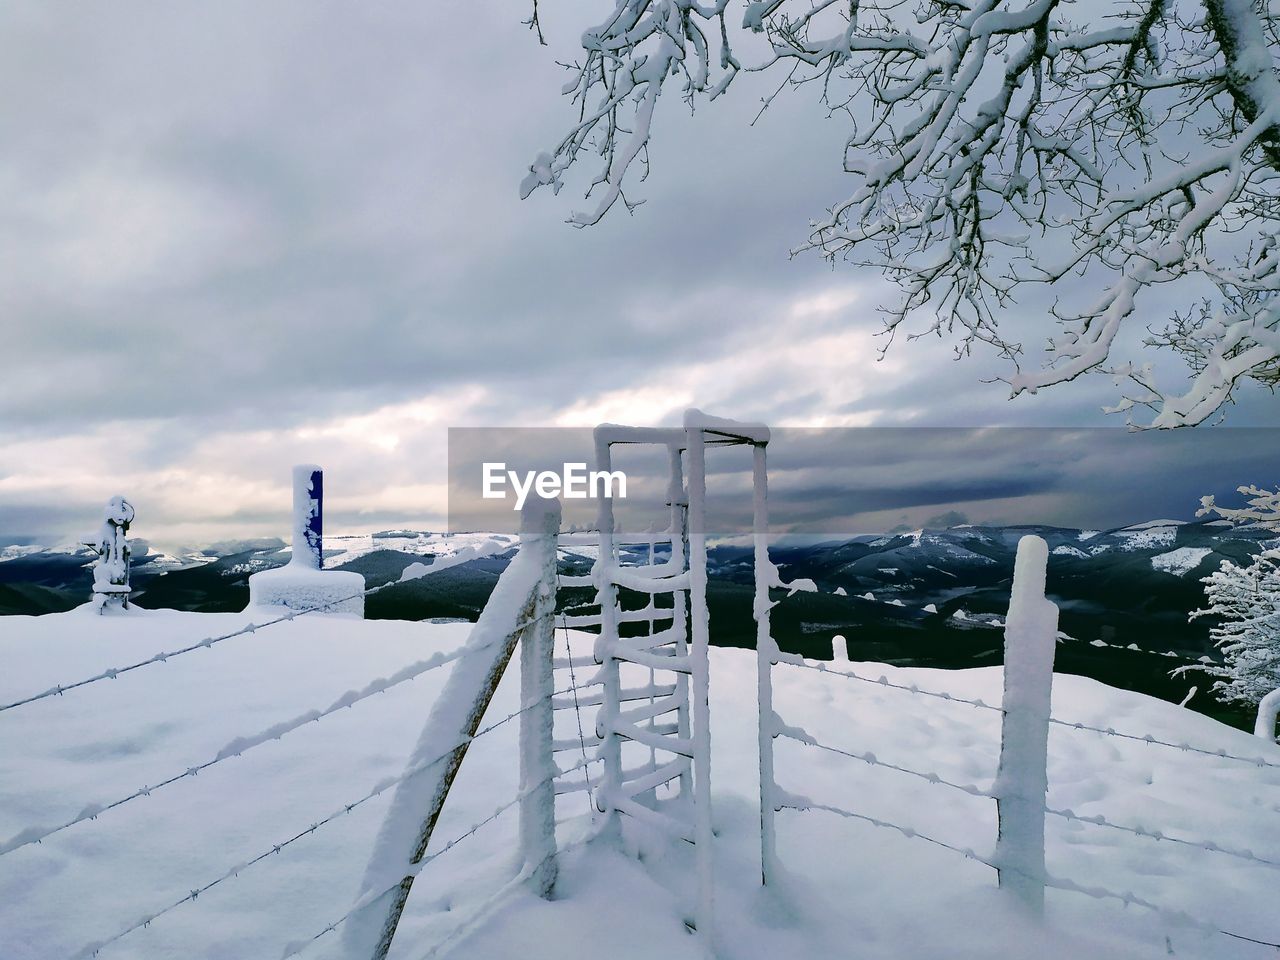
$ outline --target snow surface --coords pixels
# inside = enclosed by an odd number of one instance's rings
[[[711,650],[718,952],[721,960],[849,958],[854,943],[859,960],[1038,958],[1271,958],[1274,950],[1168,923],[1145,910],[1050,890],[1046,931],[1032,929],[1008,911],[989,868],[920,839],[820,812],[782,812],[777,823],[783,882],[767,895],[758,888],[756,659],[750,650]],[[453,667],[444,665],[94,819],[0,857],[0,955],[6,960],[62,960],[295,834],[401,772],[431,703]],[[32,825],[74,817],[87,803],[111,801],[217,755],[234,741],[330,704],[464,643],[471,625],[358,620],[347,616],[307,616],[0,715],[0,842]],[[692,851],[630,831],[626,846],[643,860],[587,845],[564,855],[554,901],[517,893],[444,955],[471,960],[706,960],[684,923],[692,902]],[[349,910],[386,808],[385,793],[104,949],[102,960],[277,960],[288,943],[307,940]],[[1049,804],[1279,858],[1280,771],[1054,726],[1049,741]],[[821,742],[987,789],[996,773],[1000,714],[782,664],[774,669],[774,704],[784,723],[800,725]],[[1280,939],[1273,907],[1275,871],[1267,866],[1050,817],[1047,861],[1052,874],[1135,894],[1260,939]],[[140,610],[100,618],[81,609],[68,614],[0,619],[0,702],[264,618],[261,611],[209,615]],[[994,802],[791,741],[777,741],[779,786],[990,855],[995,839]],[[516,815],[511,811],[427,867],[414,887],[392,960],[419,960],[514,874]],[[1056,677],[1052,708],[1058,717],[1254,756],[1280,750],[1184,709],[1076,676]],[[475,742],[440,821],[433,852],[516,794],[517,722]],[[866,675],[999,703],[1001,670],[948,671],[851,664]],[[564,841],[582,832],[589,803],[581,793],[558,801]],[[519,685],[513,668],[500,686],[486,725],[518,708]],[[329,933],[300,955],[337,958],[340,940]],[[590,653],[590,637],[574,635],[574,655]]]
[[[1078,558],[1088,558],[1089,554],[1069,545],[1063,544],[1056,547],[1051,551],[1053,555],[1066,556],[1070,556]]]
[[[1151,557],[1151,563],[1154,569],[1179,576],[1185,576],[1197,567],[1204,558],[1213,552],[1211,548],[1184,547]]]
[[[1120,544],[1120,550],[1132,551],[1170,546],[1175,542],[1177,535],[1177,526],[1160,525],[1158,526],[1149,526],[1137,529],[1131,528],[1117,531],[1117,535],[1123,538]]]

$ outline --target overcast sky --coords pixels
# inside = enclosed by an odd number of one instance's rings
[[[571,120],[558,66],[602,4],[543,1],[545,48],[524,28],[520,3],[199,2],[82,4],[16,0],[0,7],[0,303],[5,341],[0,363],[0,540],[70,536],[96,524],[102,502],[121,492],[137,504],[135,534],[169,544],[285,532],[290,464],[313,460],[325,466],[330,529],[443,525],[448,426],[588,426],[603,420],[674,425],[685,406],[786,426],[1116,425],[1098,410],[1114,396],[1103,378],[1009,403],[1004,386],[980,382],[1000,369],[984,358],[956,363],[946,342],[904,344],[876,363],[877,307],[887,296],[875,273],[789,256],[812,217],[848,189],[838,169],[845,130],[801,94],[785,97],[752,127],[762,87],[747,81],[692,118],[674,101],[660,121],[642,207],[584,232],[563,223],[579,197],[542,192],[522,203],[516,189],[530,162]],[[1227,422],[1244,426],[1276,423],[1276,400],[1251,392]]]

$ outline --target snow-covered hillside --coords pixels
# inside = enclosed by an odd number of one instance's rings
[[[100,951],[103,958],[277,958],[344,915],[352,901],[385,806],[385,794],[323,822],[389,777],[398,777],[448,665],[401,683],[47,838],[0,855],[0,955],[6,960],[60,960],[161,910],[262,852],[268,856]],[[724,960],[949,957],[1271,957],[1273,950],[1074,893],[1050,891],[1047,934],[1006,913],[991,868],[924,840],[822,812],[780,813],[780,854],[788,875],[769,895],[757,887],[755,664],[750,651],[711,650],[719,945]],[[470,625],[369,621],[310,616],[0,714],[0,844],[27,828],[75,819],[87,804],[111,802],[220,755],[235,741],[330,704],[463,643]],[[703,956],[682,922],[689,912],[688,851],[633,834],[634,859],[588,845],[565,855],[555,901],[515,895],[450,952],[468,960],[692,960]],[[1055,726],[1050,741],[1050,806],[1280,859],[1280,768],[1256,766]],[[776,706],[783,719],[830,745],[958,782],[989,788],[997,763],[999,713],[781,664],[775,671]],[[1048,823],[1048,868],[1055,875],[1132,894],[1248,936],[1276,940],[1274,867],[1052,816]],[[104,619],[75,610],[70,614],[0,620],[0,703],[266,617],[145,612]],[[990,856],[995,834],[994,801],[780,738],[777,775],[782,788]],[[510,811],[429,865],[416,884],[392,956],[421,958],[510,876],[516,815]],[[1055,716],[1251,756],[1280,751],[1186,710],[1076,677],[1058,676],[1054,688]],[[516,795],[516,722],[481,738],[470,751],[433,842],[434,851]],[[852,664],[874,677],[999,703],[998,668],[948,672]],[[588,829],[588,800],[580,793],[560,798],[563,841]],[[485,722],[498,721],[516,709],[517,683],[506,678]],[[305,947],[303,957],[337,957],[338,939],[332,933]],[[323,825],[272,855],[272,847],[317,823]]]

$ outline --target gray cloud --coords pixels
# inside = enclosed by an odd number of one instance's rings
[[[151,5],[132,0],[108,7],[13,3],[0,12],[0,253],[6,265],[0,404],[0,533],[68,532],[95,518],[100,501],[123,488],[140,500],[140,522],[174,536],[278,532],[290,460],[323,460],[350,501],[332,513],[353,525],[442,521],[444,428],[451,424],[674,422],[686,404],[786,424],[1096,424],[1112,390],[1099,379],[1009,404],[989,357],[954,363],[945,342],[899,345],[883,364],[874,362],[882,283],[873,273],[788,254],[814,216],[846,189],[838,165],[844,131],[804,94],[791,95],[752,127],[760,91],[748,80],[692,119],[677,108],[662,116],[642,208],[584,232],[563,223],[576,197],[516,199],[521,172],[571,117],[559,68],[594,9],[582,0],[543,13],[551,48],[538,47],[511,5],[392,3],[341,9],[302,2]],[[1272,423],[1275,409],[1260,392],[1248,394],[1232,422]],[[1044,308],[1031,302],[1018,307],[1024,320]]]

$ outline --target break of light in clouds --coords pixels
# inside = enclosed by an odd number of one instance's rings
[[[661,118],[642,208],[585,231],[563,223],[577,197],[517,199],[517,186],[531,159],[564,129],[572,108],[559,95],[561,69],[596,8],[582,0],[542,11],[550,48],[539,47],[512,3],[428,4],[403,0],[363,7],[184,1],[160,6],[131,1],[88,7],[60,2],[12,3],[0,11],[0,229],[6,345],[0,369],[0,536],[69,537],[92,525],[107,497],[124,492],[138,505],[137,535],[172,544],[285,531],[289,464],[315,460],[327,468],[330,523],[337,528],[444,525],[446,427],[466,425],[590,425],[602,420],[674,424],[684,406],[788,426],[1011,424],[1100,425],[1112,392],[1102,378],[1010,403],[989,357],[953,362],[945,341],[902,343],[878,363],[881,281],[874,273],[787,254],[817,215],[846,189],[838,167],[844,131],[802,92],[752,125],[763,88],[744,83],[693,119],[671,110]],[[1268,424],[1274,411],[1260,392],[1245,396],[1231,423]],[[1045,304],[1018,304],[1010,321],[1032,322]],[[783,181],[758,175],[780,157],[793,174]]]

